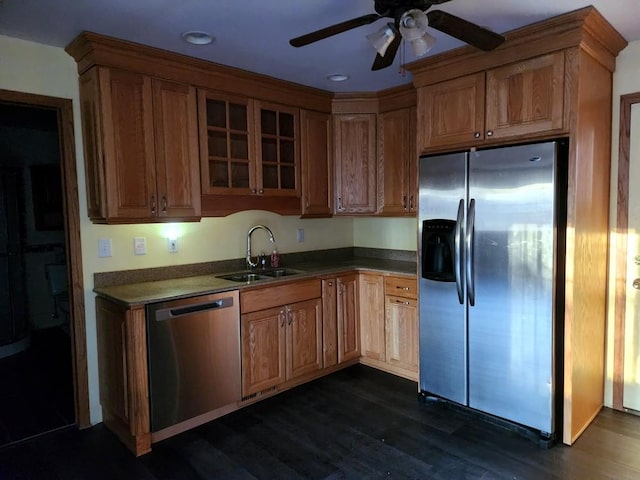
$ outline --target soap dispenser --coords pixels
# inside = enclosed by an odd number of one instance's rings
[[[280,265],[280,256],[276,248],[274,248],[271,254],[270,259],[270,266],[273,268],[278,268]]]

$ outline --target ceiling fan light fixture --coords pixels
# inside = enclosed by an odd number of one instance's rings
[[[419,38],[410,41],[410,44],[415,57],[421,57],[425,55],[435,46],[436,42],[436,38],[429,34],[430,33],[425,32],[423,36]]]
[[[348,80],[350,76],[346,74],[331,74],[327,76],[327,79],[334,82],[340,82]]]
[[[376,50],[380,56],[384,56],[389,46],[393,41],[396,35],[394,31],[392,23],[388,23],[375,32],[366,36],[366,37]]]

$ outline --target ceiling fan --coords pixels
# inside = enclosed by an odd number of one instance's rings
[[[301,47],[352,29],[372,23],[383,18],[389,18],[393,20],[385,25],[379,31],[367,36],[378,52],[372,66],[373,71],[391,66],[403,38],[410,42],[416,56],[423,56],[434,46],[435,40],[427,31],[428,26],[447,34],[485,51],[493,50],[506,40],[503,36],[453,15],[440,10],[433,10],[425,13],[431,6],[447,2],[451,0],[374,0],[375,13],[364,15],[291,39],[289,43],[295,47]]]

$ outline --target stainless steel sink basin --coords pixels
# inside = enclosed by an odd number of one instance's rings
[[[298,270],[282,268],[273,269],[238,272],[215,277],[240,283],[250,283],[258,281],[271,280],[275,278],[279,278],[292,275],[304,273]]]
[[[278,268],[276,269],[260,272],[261,275],[265,275],[273,278],[277,278],[287,276],[294,275],[302,273],[301,271],[297,270],[282,268]]]
[[[269,276],[253,273],[245,272],[240,272],[232,274],[217,276],[217,278],[223,279],[240,283],[250,283],[263,280],[269,280],[273,278]]]

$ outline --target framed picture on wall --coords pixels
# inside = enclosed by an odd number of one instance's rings
[[[53,164],[48,164],[44,165],[34,165],[30,167],[31,184],[35,229],[40,231],[63,230],[64,223],[63,212],[63,205],[61,181],[61,174],[59,165]]]

